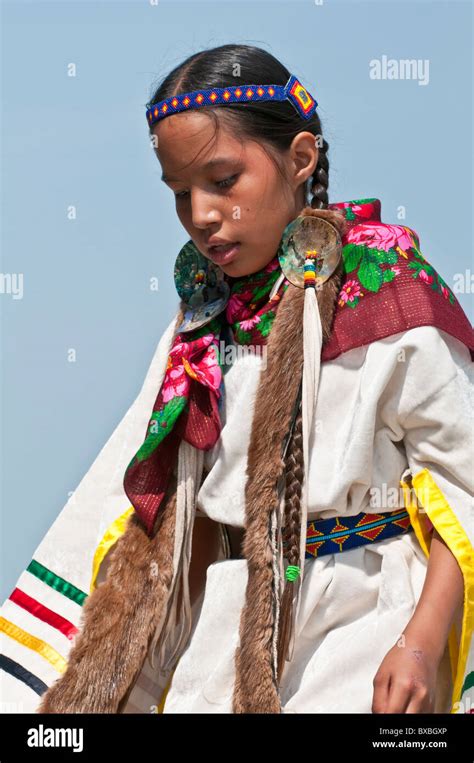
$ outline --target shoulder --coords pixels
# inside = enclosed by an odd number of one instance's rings
[[[414,384],[422,393],[432,388],[445,385],[458,375],[472,375],[474,366],[469,349],[464,343],[449,333],[433,325],[421,325],[374,341],[367,348],[365,356],[365,365],[370,375],[387,366],[392,376],[400,376],[400,381],[409,386]]]
[[[370,343],[418,327],[433,327],[449,334],[467,347],[474,356],[474,344],[472,327],[455,294],[435,267],[422,253],[418,234],[407,226],[371,221],[355,224],[344,236],[342,253],[345,271],[339,294],[334,320],[332,336],[323,350],[323,359],[331,359],[352,348]]]
[[[343,240],[343,248],[342,252],[347,281],[353,280],[360,289],[359,299],[383,291],[390,291],[382,288],[389,283],[403,281],[410,284],[420,281],[430,287],[432,291],[436,291],[452,304],[456,301],[455,296],[436,269],[421,252],[419,236],[413,229],[403,225],[384,223],[380,221],[372,221],[365,223],[360,223],[349,229]],[[350,307],[355,307],[352,300]]]
[[[451,405],[452,416],[456,417],[456,407],[451,403],[457,396],[466,399],[472,397],[474,364],[465,344],[443,330],[431,325],[423,325],[377,340],[367,346],[361,368],[360,387],[362,396],[376,398],[382,422],[388,423],[395,432],[413,412],[430,400],[441,400],[443,405]],[[346,357],[351,355],[350,351],[335,361],[345,367]]]

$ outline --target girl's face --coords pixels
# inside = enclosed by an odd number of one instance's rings
[[[295,136],[289,150],[278,154],[281,166],[287,177],[287,183],[260,144],[251,139],[237,140],[222,121],[216,135],[213,121],[203,113],[192,111],[173,115],[157,123],[153,130],[157,156],[163,171],[162,179],[173,191],[179,219],[197,248],[204,256],[218,264],[227,275],[237,277],[254,273],[265,267],[275,255],[286,225],[296,217],[305,205],[304,183],[316,168],[318,151],[315,142],[315,136],[309,132],[302,132]],[[236,245],[212,249],[213,244]]]

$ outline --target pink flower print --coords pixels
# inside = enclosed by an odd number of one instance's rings
[[[357,298],[363,296],[362,292],[360,291],[360,287],[359,283],[355,280],[351,279],[346,282],[342,288],[339,294],[339,304],[342,308],[347,302],[353,302]]]
[[[229,323],[233,323],[250,317],[253,314],[248,303],[252,293],[247,291],[233,294],[231,294],[226,309],[226,316]]]
[[[428,284],[430,284],[434,281],[433,276],[429,275],[424,269],[420,269],[422,270],[419,270],[418,275],[421,279],[422,280]]]
[[[444,298],[449,300],[449,291],[446,287],[441,284],[440,285],[440,289],[442,294]]]
[[[217,350],[213,343],[207,347],[204,355],[201,359],[198,364],[188,363],[193,373],[186,369],[191,376],[204,385],[216,391],[218,396],[220,395],[219,389],[222,378],[222,372],[217,360]],[[186,360],[185,367],[188,364]]]
[[[253,318],[246,320],[241,321],[240,324],[240,328],[244,331],[251,331],[255,325],[259,322],[260,322],[260,316],[256,314]]]
[[[378,222],[374,224],[366,223],[360,226],[355,226],[348,231],[346,237],[347,243],[360,244],[372,248],[387,252],[390,248],[396,248],[399,253],[406,257],[405,250],[412,247],[413,243],[405,227],[396,225],[391,225]]]
[[[172,349],[168,358],[167,367],[161,391],[162,401],[166,403],[176,396],[185,396],[189,387],[189,380],[182,364],[173,365],[176,361],[173,355],[173,349]]]
[[[230,315],[232,315],[240,308],[241,302],[239,299],[237,294],[231,294],[227,306],[226,311],[230,321]]]
[[[399,275],[401,271],[399,267],[397,266],[393,266],[389,269],[396,275]]]
[[[218,390],[221,379],[221,371],[217,361],[215,348],[211,345],[215,336],[211,333],[191,342],[177,342],[170,351],[165,376],[161,390],[162,400],[165,404],[177,396],[184,396],[188,394],[191,378],[196,380],[208,387]]]

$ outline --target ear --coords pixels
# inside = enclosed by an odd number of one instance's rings
[[[318,160],[319,152],[317,145],[317,139],[310,131],[302,131],[293,138],[290,148],[290,158],[293,164],[293,180],[296,187],[305,182],[308,178],[312,176],[316,168]]]

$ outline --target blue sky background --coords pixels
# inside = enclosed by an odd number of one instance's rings
[[[2,528],[1,600],[8,596],[41,539],[137,395],[157,343],[178,304],[172,276],[176,254],[188,238],[176,217],[172,193],[159,181],[160,167],[148,143],[145,107],[155,83],[192,52],[234,41],[262,46],[282,60],[318,100],[324,133],[330,145],[330,202],[376,196],[382,200],[382,220],[395,223],[398,206],[407,208],[406,224],[418,232],[423,253],[451,286],[455,274],[474,268],[472,258],[472,5],[467,2],[296,2],[157,2],[15,2],[2,2],[2,273],[23,273],[23,299],[0,293],[2,320]],[[407,80],[370,80],[369,60],[383,57],[429,59],[429,85]],[[457,294],[465,310],[471,315],[471,294]],[[77,220],[67,220],[66,208],[76,204]],[[67,349],[76,348],[77,363],[68,363]],[[77,77],[67,77],[68,63],[77,64]],[[149,281],[159,278],[159,293],[149,291]]]

